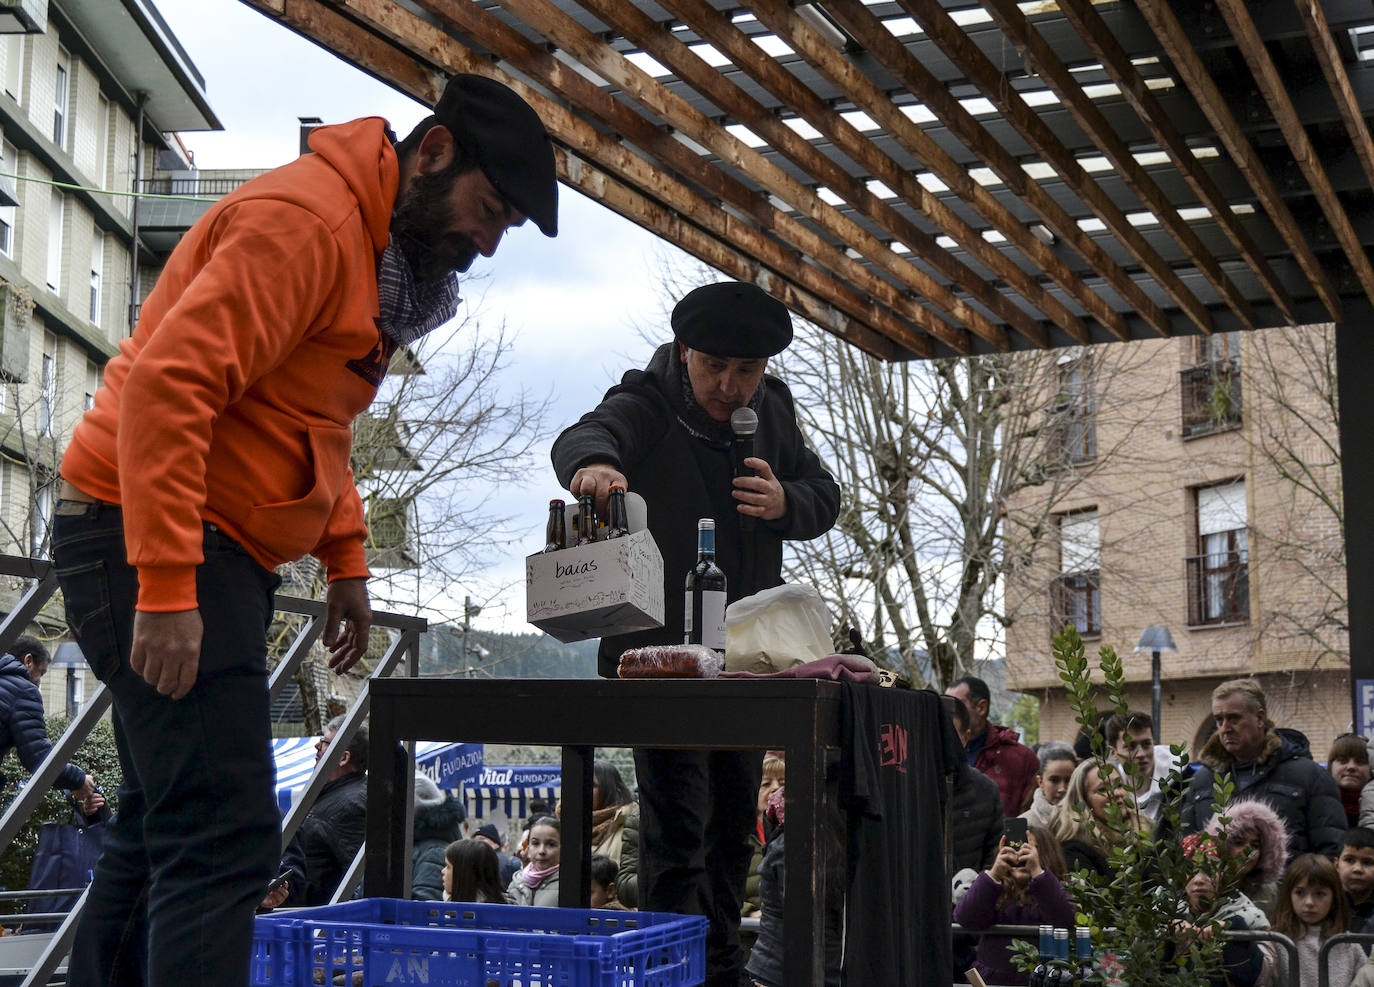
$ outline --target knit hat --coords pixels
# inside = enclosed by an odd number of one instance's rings
[[[417,772],[415,776],[414,793],[414,805],[417,810],[434,808],[444,803],[446,797],[434,781],[424,774]]]
[[[498,845],[502,842],[497,827],[491,823],[487,823],[478,828],[474,835],[480,837],[490,840]]]

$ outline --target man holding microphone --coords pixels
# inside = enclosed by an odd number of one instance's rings
[[[729,603],[781,583],[782,541],[814,539],[833,526],[839,511],[840,489],[799,433],[791,392],[780,380],[765,373],[767,361],[791,343],[792,329],[786,306],[751,284],[725,282],[698,287],[679,301],[670,317],[675,339],[660,346],[644,370],[629,371],[594,410],[563,432],[553,445],[552,460],[559,479],[574,495],[593,494],[604,513],[612,484],[640,493],[648,507],[648,527],[665,561],[665,623],[662,629],[602,638],[597,659],[601,676],[615,678],[619,657],[627,648],[683,642],[684,578],[696,559],[696,521],[713,517],[716,525],[716,563],[726,574]],[[641,806],[640,906],[646,910],[706,915],[711,923],[707,944],[708,987],[737,987],[742,966],[738,928],[761,765],[758,751],[635,751]],[[752,440],[744,439],[740,418],[757,423]]]

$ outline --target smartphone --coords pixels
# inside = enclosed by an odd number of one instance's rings
[[[281,887],[288,880],[291,875],[290,871],[284,871],[276,877],[268,884],[265,895],[270,895]]]
[[[1027,820],[1021,817],[1005,818],[1004,825],[1004,837],[1007,844],[1017,846],[1024,845],[1028,840]]]

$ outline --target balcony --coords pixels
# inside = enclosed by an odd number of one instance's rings
[[[1054,407],[1051,418],[1048,449],[1049,456],[1061,464],[1076,465],[1092,462],[1096,457],[1096,437],[1095,418],[1090,409],[1078,402],[1063,402]]]
[[[1180,373],[1180,387],[1182,410],[1182,436],[1189,438],[1237,428],[1242,423],[1242,397],[1239,358],[1233,358],[1186,368]]]
[[[1228,551],[1184,558],[1185,564],[1188,599],[1188,626],[1200,626],[1249,622],[1248,565],[1248,553],[1243,551]]]
[[[1102,630],[1100,584],[1100,570],[1093,570],[1057,576],[1050,584],[1051,635],[1061,634],[1066,626],[1072,625],[1083,638],[1100,637]]]

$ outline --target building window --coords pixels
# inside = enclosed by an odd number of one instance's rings
[[[42,357],[38,417],[39,434],[44,436],[51,435],[57,394],[56,364],[57,350],[56,338],[51,332],[45,332]]]
[[[99,326],[101,322],[101,286],[104,256],[104,233],[98,227],[93,230],[89,298],[89,319],[93,325]]]
[[[49,212],[46,283],[55,292],[60,292],[63,246],[63,232],[65,224],[66,196],[55,188],[51,192]]]
[[[98,184],[101,189],[109,189],[109,163],[111,139],[111,105],[108,99],[101,94],[99,98],[99,102],[97,142],[97,172]]]
[[[1058,392],[1053,410],[1057,427],[1059,449],[1064,461],[1073,464],[1088,462],[1096,457],[1096,442],[1092,370],[1089,356],[1085,355],[1065,355],[1058,364]]]
[[[5,92],[18,103],[22,102],[23,65],[26,48],[26,35],[6,35],[4,41],[5,63],[3,85]]]
[[[16,206],[0,206],[0,253],[13,257],[14,231],[16,219]],[[18,149],[8,140],[0,141],[0,172],[7,174],[17,174],[18,166]],[[17,180],[10,178],[0,178],[0,183],[13,192],[17,189]]]
[[[1248,534],[1245,485],[1243,480],[1197,489],[1196,496],[1198,554],[1186,559],[1190,626],[1245,621],[1249,619],[1248,566]]]
[[[1242,423],[1240,332],[1231,332],[1199,337],[1193,342],[1193,364],[1181,371],[1180,388],[1182,412],[1182,436],[1188,438],[1236,428]]]
[[[86,411],[92,409],[94,404],[94,396],[99,386],[99,368],[92,362],[88,360],[86,370],[86,380],[83,406]]]
[[[1100,581],[1100,549],[1098,512],[1094,509],[1064,515],[1059,518],[1060,552],[1060,575],[1051,583],[1051,634],[1059,634],[1070,624],[1084,637],[1099,637],[1102,631]]]
[[[35,489],[30,512],[30,544],[29,549],[31,557],[40,558],[47,556],[49,536],[53,513],[55,478],[35,470],[31,475]]]
[[[56,68],[52,140],[60,148],[66,149],[67,144],[67,115],[70,85],[69,78],[70,55],[64,50],[59,48]]]

